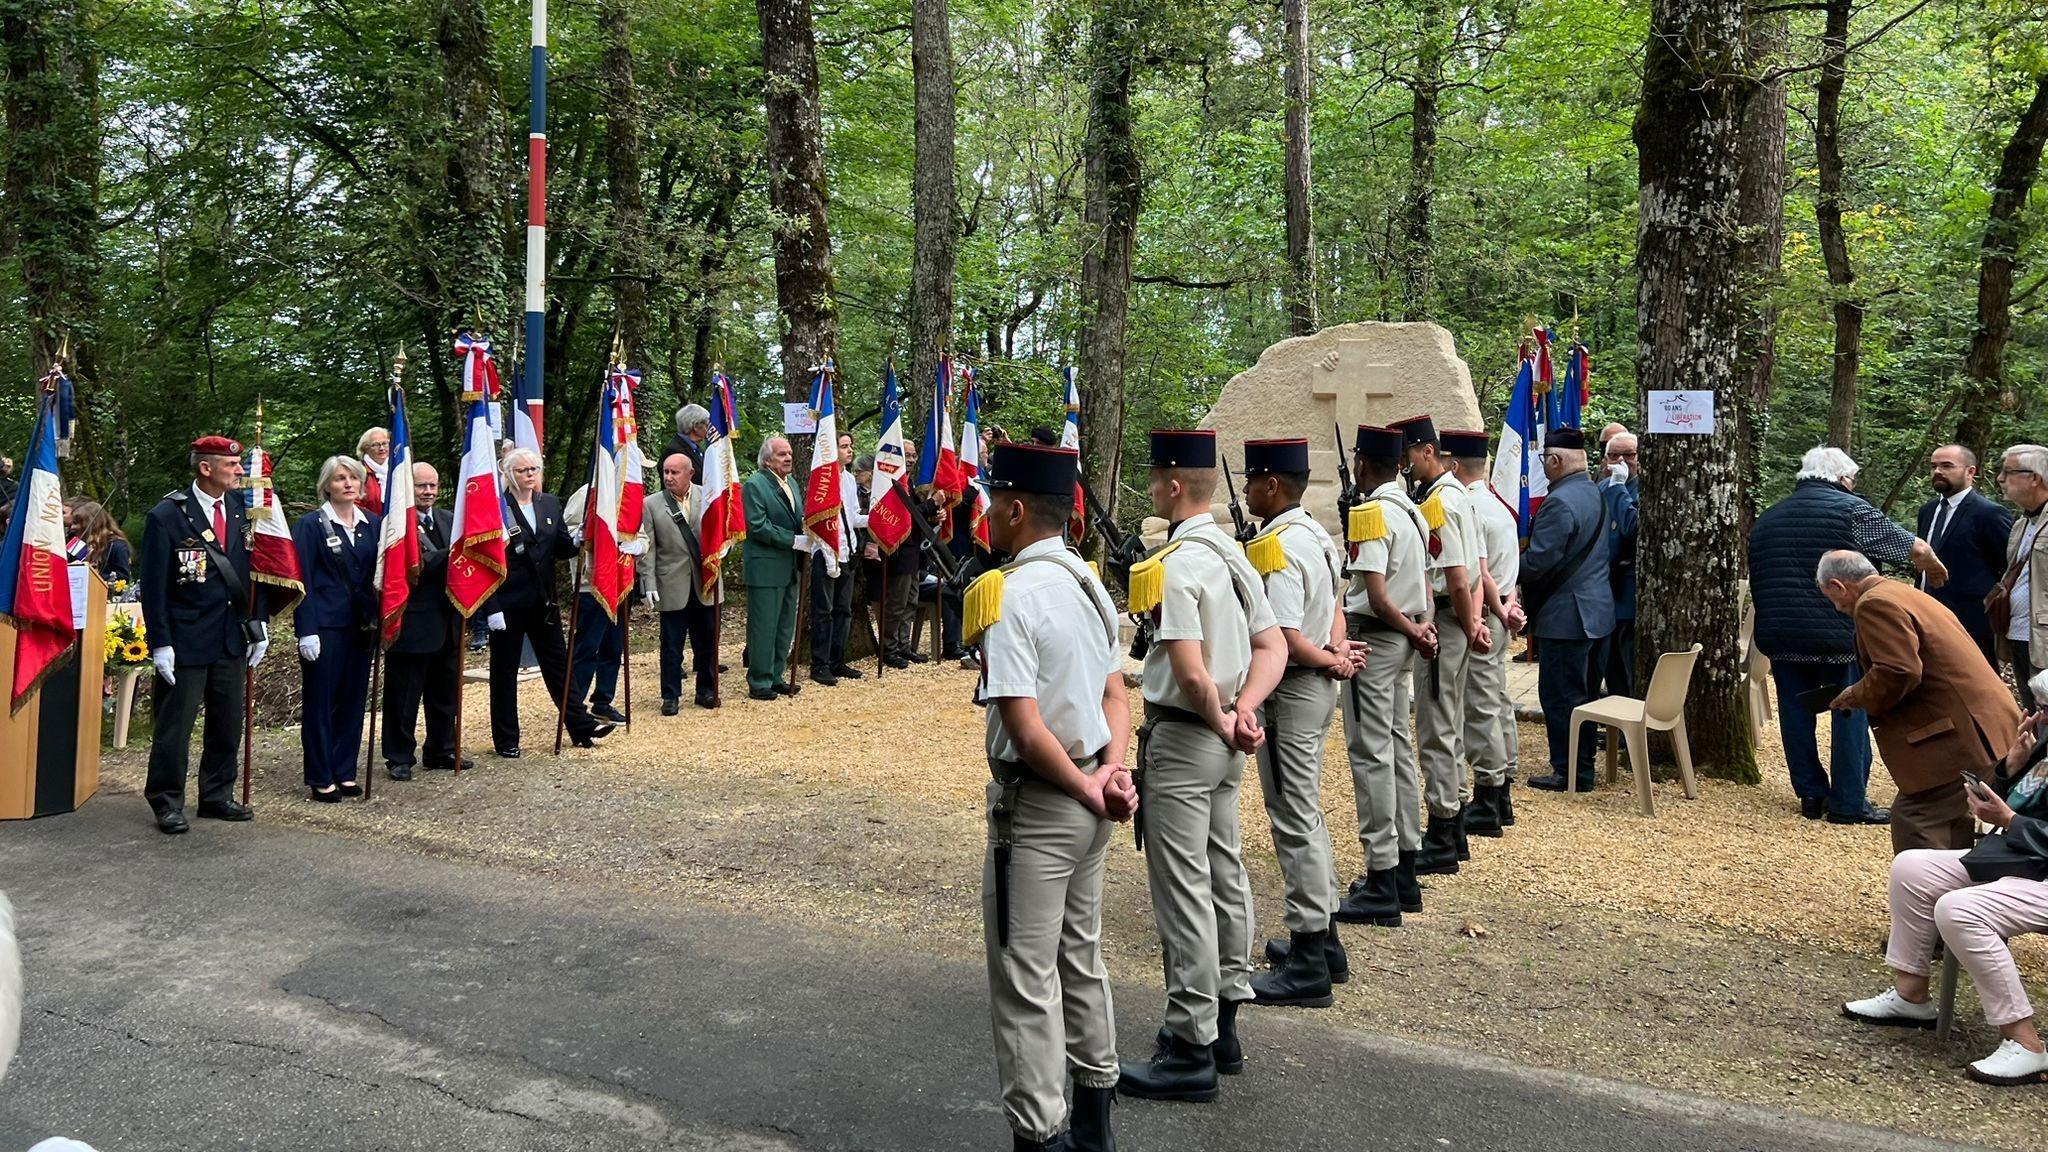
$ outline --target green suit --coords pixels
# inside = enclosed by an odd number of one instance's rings
[[[794,549],[804,535],[800,511],[793,489],[785,488],[773,473],[762,467],[749,476],[742,487],[747,533],[742,545],[743,580],[747,588],[747,626],[745,655],[749,688],[754,691],[770,690],[785,678],[798,607],[800,561],[803,554]]]

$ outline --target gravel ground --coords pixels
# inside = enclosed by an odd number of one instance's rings
[[[1996,1046],[1965,979],[1956,1037],[1944,1047],[1929,1034],[1865,1029],[1839,1017],[1839,1002],[1881,989],[1888,839],[1882,829],[1837,827],[1798,819],[1773,733],[1761,753],[1768,779],[1756,789],[1703,780],[1700,800],[1687,802],[1674,781],[1657,784],[1658,817],[1639,817],[1626,774],[1618,787],[1573,800],[1517,788],[1518,825],[1505,840],[1473,840],[1475,857],[1458,876],[1431,880],[1427,910],[1396,930],[1346,929],[1355,976],[1323,1018],[1526,1062],[2015,1149],[2048,1123],[2048,1089],[1988,1090],[1963,1078],[1962,1065]],[[482,687],[470,686],[465,723],[478,771],[379,784],[370,804],[312,805],[298,782],[296,733],[261,732],[255,788],[261,819],[360,836],[417,852],[494,862],[543,874],[614,881],[638,893],[713,899],[736,908],[901,937],[909,949],[950,956],[978,955],[982,788],[981,713],[969,703],[972,675],[953,666],[923,665],[827,690],[811,684],[795,701],[747,701],[737,637],[728,631],[724,710],[659,717],[652,656],[636,655],[637,724],[594,750],[549,757],[552,709],[538,680],[524,688],[527,759],[500,762],[489,754]],[[1113,843],[1105,901],[1106,937],[1114,970],[1156,973],[1158,960],[1141,862],[1122,833]],[[1280,934],[1280,887],[1255,778],[1246,779],[1243,816],[1258,917],[1265,932]],[[106,755],[104,800],[138,809],[145,746]],[[1342,743],[1333,726],[1323,798],[1334,830],[1356,826]],[[1523,777],[1544,772],[1541,726],[1521,726]],[[2048,951],[2033,937],[2018,947],[2024,971],[2039,974]],[[1357,842],[1340,834],[1337,866],[1347,877],[1360,867]],[[1123,1013],[1154,1017],[1160,1005],[1127,1000]],[[1886,802],[1889,783],[1873,783],[1873,801]]]

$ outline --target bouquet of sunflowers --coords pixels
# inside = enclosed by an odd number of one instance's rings
[[[111,615],[105,635],[105,654],[107,667],[115,670],[149,665],[151,661],[143,624],[139,618],[124,613]]]

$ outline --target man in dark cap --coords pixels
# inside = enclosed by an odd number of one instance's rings
[[[1214,431],[1153,431],[1149,491],[1153,511],[1170,523],[1167,545],[1131,569],[1129,609],[1152,617],[1154,642],[1146,656],[1142,680],[1146,705],[1140,752],[1148,881],[1165,957],[1167,1010],[1157,1049],[1149,1063],[1125,1063],[1118,1087],[1123,1094],[1152,1099],[1209,1100],[1217,1096],[1217,1074],[1240,1070],[1244,1058],[1235,1027],[1238,1007],[1251,997],[1251,892],[1240,852],[1239,793],[1244,760],[1265,738],[1257,713],[1284,671],[1285,648],[1260,581],[1241,548],[1209,511],[1218,480]]]
[[[228,494],[240,488],[243,474],[240,444],[223,436],[206,436],[191,444],[192,485],[169,493],[152,508],[145,521],[138,577],[145,630],[156,670],[153,703],[156,722],[144,791],[161,831],[174,835],[190,828],[183,809],[191,733],[203,702],[206,714],[199,778],[199,817],[245,822],[252,811],[234,799],[235,758],[243,731],[244,667],[259,664],[268,645],[263,623],[249,620],[249,546],[243,500]]]
[[[1521,571],[1521,583],[1532,635],[1539,639],[1539,699],[1545,717],[1551,775],[1530,780],[1530,786],[1550,791],[1566,791],[1573,781],[1565,773],[1576,770],[1579,791],[1594,789],[1594,741],[1582,740],[1578,765],[1567,766],[1572,710],[1593,699],[1588,680],[1591,653],[1614,629],[1614,605],[1609,576],[1605,506],[1586,469],[1585,439],[1578,429],[1562,428],[1548,432],[1541,458],[1550,489],[1532,523]]]
[[[991,543],[1015,561],[978,579],[964,598],[964,635],[983,652],[979,701],[987,704],[986,747],[990,771],[983,909],[994,1038],[1005,1113],[1017,1152],[1107,1151],[1114,1147],[1109,1114],[1119,1073],[1110,988],[1100,949],[1101,895],[1111,822],[1130,819],[1138,798],[1126,766],[1130,729],[1116,611],[1107,591],[1062,539],[1076,484],[1076,451],[998,441],[991,448],[986,482]]]

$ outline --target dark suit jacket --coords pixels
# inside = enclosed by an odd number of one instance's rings
[[[1941,588],[1930,591],[1929,595],[1950,609],[1982,649],[1991,647],[1991,627],[1983,609],[1982,600],[2005,571],[2007,539],[2014,516],[2008,510],[1972,489],[1952,513],[1938,545],[1931,536],[1940,499],[1929,500],[1918,510],[1917,535],[1935,545],[1935,552],[1949,571],[1949,581]]]
[[[1837,697],[1836,708],[1863,710],[1869,716],[1882,756],[1901,793],[1914,793],[1958,781],[1961,769],[1982,766],[1988,753],[2001,758],[2009,750],[2021,718],[2017,703],[1952,612],[1928,595],[1902,583],[1888,580],[1873,586],[1859,598],[1853,614],[1857,655],[1864,677]]]
[[[204,665],[246,655],[247,640],[242,627],[248,615],[249,554],[246,537],[246,515],[240,493],[224,494],[223,507],[228,537],[221,547],[243,591],[239,596],[203,556],[201,517],[189,487],[171,493],[152,508],[145,521],[138,579],[147,642],[152,649],[172,646],[180,665]]]
[[[1617,621],[1633,621],[1636,617],[1636,559],[1638,532],[1638,479],[1633,477],[1624,485],[1604,485],[1600,489],[1607,519],[1610,585],[1614,601],[1614,615]]]
[[[336,526],[330,534],[323,512],[317,508],[294,521],[292,535],[306,593],[294,612],[294,631],[303,638],[322,630],[342,631],[375,626],[380,614],[380,595],[373,578],[382,520],[377,515],[359,511],[362,518],[351,534]]]
[[[1600,493],[1587,474],[1577,473],[1565,477],[1550,489],[1532,523],[1528,547],[1522,561],[1519,584],[1530,617],[1532,634],[1541,639],[1599,639],[1613,632],[1615,618],[1606,541],[1606,508]]]
[[[446,594],[450,540],[453,530],[452,511],[436,508],[420,517],[421,569],[405,610],[399,633],[390,649],[395,653],[428,654],[442,651],[457,636],[456,623],[460,616]]]
[[[507,565],[506,578],[486,606],[486,613],[536,610],[552,604],[555,596],[557,563],[561,558],[572,557],[577,549],[568,531],[560,500],[550,493],[536,493],[531,504],[523,509],[516,502],[506,497]],[[531,535],[520,524],[520,517],[531,517]]]
[[[798,582],[798,553],[794,549],[796,540],[804,534],[800,508],[785,497],[773,474],[761,467],[748,477],[742,487],[747,534],[742,546],[743,580],[748,587],[780,587]]]

